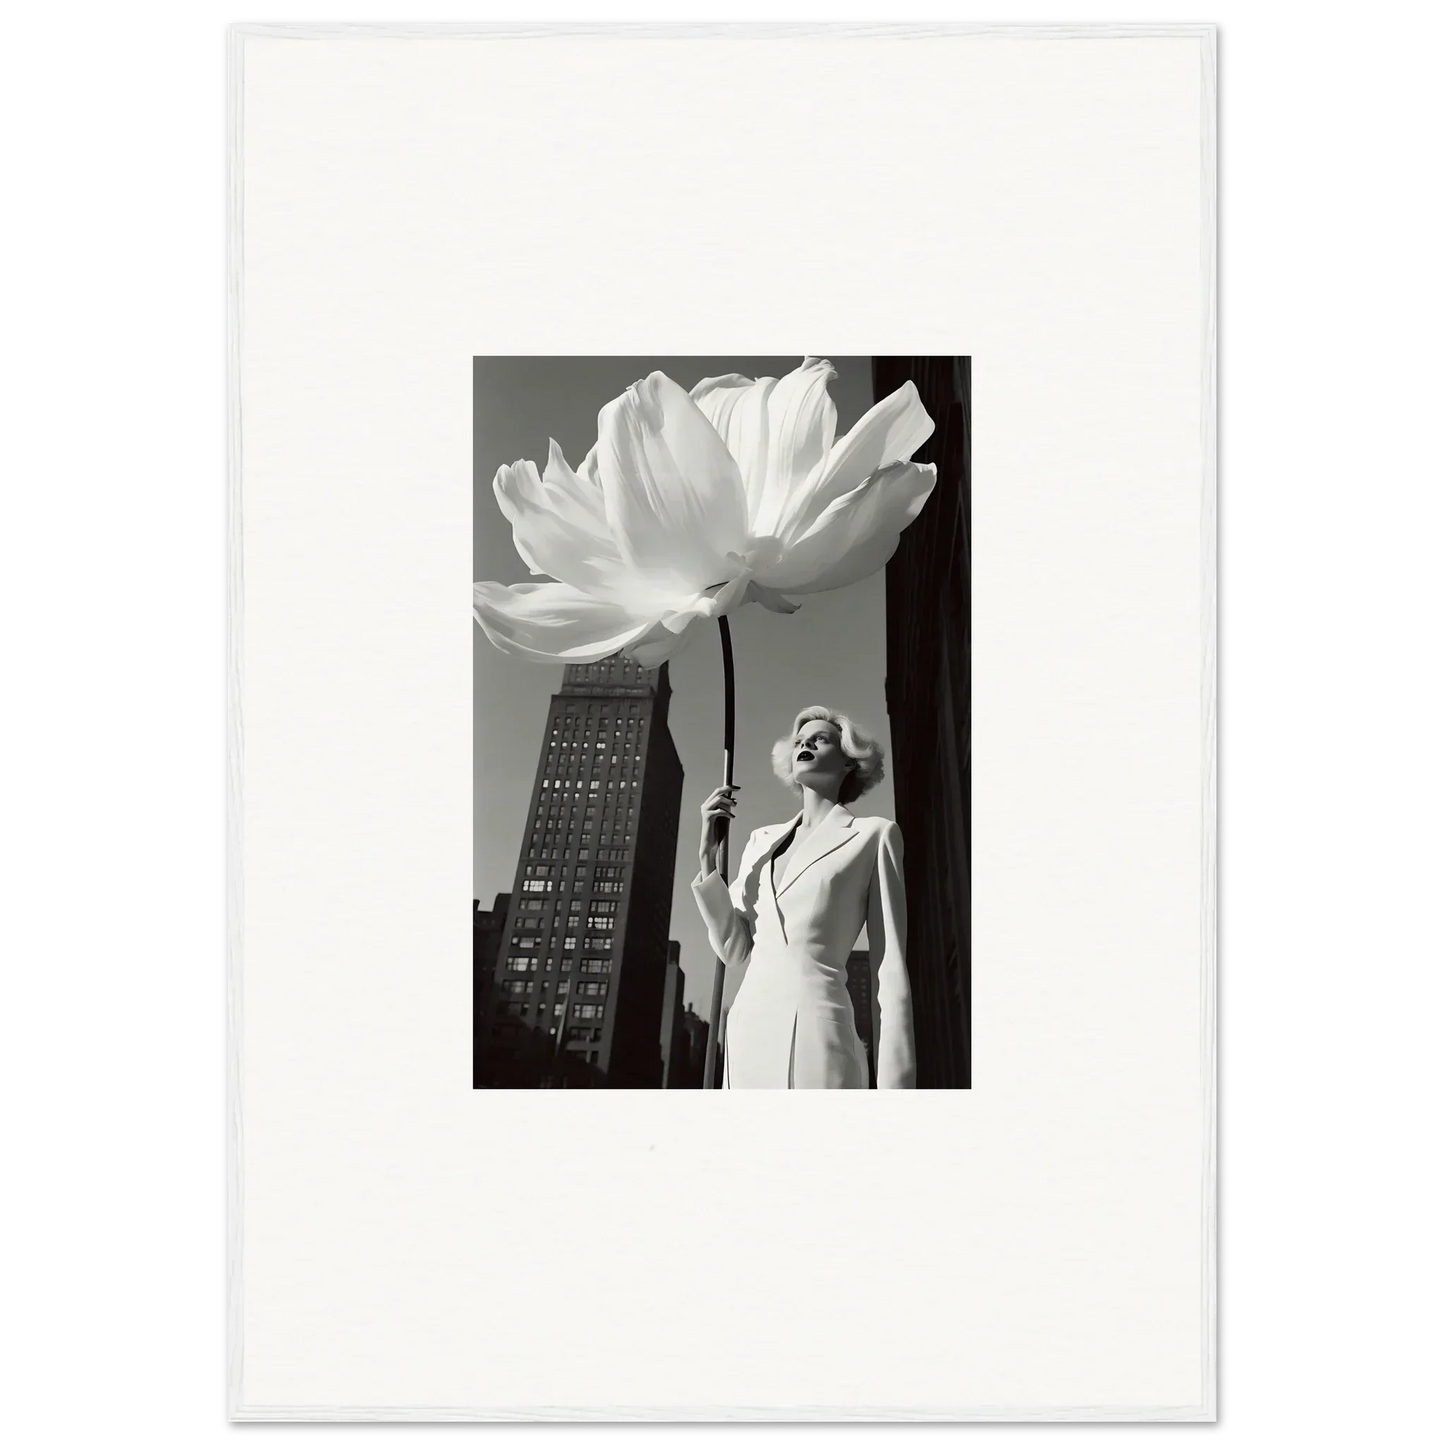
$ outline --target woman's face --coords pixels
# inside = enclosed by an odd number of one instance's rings
[[[798,784],[835,797],[845,774],[850,770],[851,760],[841,746],[841,733],[837,724],[827,721],[809,721],[800,728],[793,741],[793,778]]]

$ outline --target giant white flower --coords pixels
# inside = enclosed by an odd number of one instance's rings
[[[543,472],[528,460],[499,468],[493,492],[511,525],[516,549],[534,574],[556,580],[507,586],[485,581],[474,585],[474,615],[486,634],[503,651],[546,661],[588,662],[622,652],[646,666],[657,666],[681,646],[693,621],[721,616],[752,600],[781,613],[798,609],[790,597],[842,587],[869,575],[886,562],[933,489],[937,468],[908,460],[934,429],[911,380],[871,408],[841,440],[835,439],[836,411],[826,387],[836,372],[827,361],[811,357],[782,379],[730,375],[702,380],[690,393],[657,371],[601,409],[597,444],[574,472],[553,440]]]

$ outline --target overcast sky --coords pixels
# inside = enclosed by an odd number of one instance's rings
[[[787,732],[797,711],[813,703],[839,708],[889,745],[884,695],[884,596],[882,571],[849,588],[807,597],[799,613],[783,617],[752,604],[731,615],[737,682],[737,754],[734,779],[741,785],[732,849],[734,865],[751,829],[793,816],[793,795],[771,775],[770,753],[773,740]],[[802,357],[730,357],[484,358],[477,361],[475,391],[474,579],[511,583],[533,580],[515,551],[490,486],[498,466],[526,458],[544,466],[549,436],[557,440],[574,467],[597,439],[596,418],[602,406],[652,370],[662,370],[687,390],[707,375],[779,376],[801,364]],[[475,772],[475,895],[485,907],[513,885],[550,697],[562,685],[563,669],[504,656],[474,625]],[[689,886],[696,873],[700,802],[722,779],[722,676],[717,624],[699,622],[689,629],[686,647],[672,659],[670,727],[685,773],[670,936],[680,942],[686,1001],[706,1018],[714,964]],[[838,375],[831,386],[841,436],[872,403],[869,358],[833,358]],[[892,782],[886,781],[855,805],[855,812],[893,816]]]

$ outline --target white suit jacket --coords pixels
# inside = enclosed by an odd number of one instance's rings
[[[692,887],[714,951],[729,969],[744,973],[729,1014],[725,1036],[724,1087],[867,1088],[867,1065],[847,988],[847,958],[867,922],[873,1006],[872,1030],[879,1088],[913,1088],[916,1075],[911,995],[905,960],[906,932],[901,830],[888,819],[855,816],[836,804],[805,841],[779,858],[775,881],[772,855],[802,816],[754,831],[748,839],[730,890],[716,872],[695,878]]]

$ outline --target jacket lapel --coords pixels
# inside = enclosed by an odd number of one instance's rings
[[[763,884],[776,905],[777,890],[774,878],[774,856],[779,845],[798,824],[802,816],[800,811],[792,820],[780,825],[770,825],[769,834],[762,864]]]
[[[787,892],[807,869],[840,846],[849,838],[855,820],[849,811],[840,804],[835,804],[831,811],[802,845],[800,851],[786,863],[786,875],[780,887],[776,888],[776,896],[780,897]],[[769,874],[772,872],[770,851]],[[779,835],[778,842],[785,833]]]

